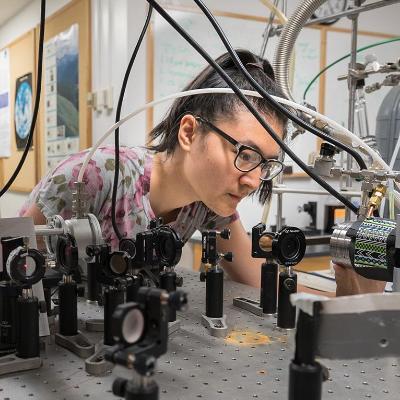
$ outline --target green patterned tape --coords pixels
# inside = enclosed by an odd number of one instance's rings
[[[396,226],[396,222],[391,220],[370,218],[366,218],[361,224],[356,236],[354,258],[354,266],[364,268],[364,267],[377,268],[387,268],[387,263],[386,250],[388,237]]]

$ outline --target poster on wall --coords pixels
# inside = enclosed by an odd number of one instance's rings
[[[0,51],[0,157],[11,157],[11,126],[10,103],[10,72],[9,49],[4,49]]]
[[[15,131],[16,145],[18,150],[23,150],[27,143],[30,130],[33,112],[33,104],[32,81],[32,73],[28,73],[16,79],[15,103],[14,110],[14,117]]]
[[[64,158],[79,151],[79,56],[78,25],[74,24],[68,29],[60,33],[45,43],[45,91],[44,95],[45,99],[45,150],[46,170],[50,170],[58,164]]]

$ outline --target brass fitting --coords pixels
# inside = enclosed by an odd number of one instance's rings
[[[382,185],[383,184],[378,184],[374,190],[368,202],[368,210],[367,217],[371,217],[376,209],[378,209],[382,201],[382,200],[386,193],[386,186]]]

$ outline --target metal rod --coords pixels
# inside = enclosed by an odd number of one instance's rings
[[[331,194],[327,192],[322,190],[314,190],[300,189],[279,187],[275,187],[272,189],[272,193],[277,194],[289,193],[296,194],[304,194],[323,195],[329,195]],[[338,192],[345,196],[352,197],[360,197],[362,192],[358,191],[359,192],[354,191],[342,191]]]
[[[64,229],[62,228],[53,228],[49,227],[46,225],[35,225],[35,234],[38,236],[44,236],[61,235],[64,233]]]
[[[349,105],[348,106],[348,130],[354,133],[354,123],[355,105],[356,99],[357,81],[358,79],[352,75],[351,71],[356,70],[357,50],[358,20],[359,14],[350,15],[352,27],[351,40],[351,54],[348,72]],[[348,170],[352,170],[353,165],[353,161],[352,156],[348,153],[346,165]],[[346,180],[346,188],[352,188],[352,180],[350,176]],[[350,210],[346,209],[345,214],[345,221],[349,221],[351,217]],[[360,4],[360,0],[356,0],[355,4],[358,5]]]
[[[282,212],[283,214],[283,203],[282,205],[283,199],[282,192],[278,192],[277,195],[277,212],[276,231],[278,232],[282,227],[283,223],[282,218],[283,220]]]
[[[357,15],[364,12],[369,11],[383,7],[395,4],[400,2],[400,0],[384,0],[378,2],[354,8],[325,17],[311,20],[304,25],[305,26],[314,25],[323,22],[329,21],[335,18],[340,18],[348,16]]]

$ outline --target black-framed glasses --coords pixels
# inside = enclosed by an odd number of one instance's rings
[[[265,181],[270,181],[282,172],[284,165],[281,161],[274,159],[265,159],[261,153],[255,149],[239,142],[207,120],[200,116],[194,115],[195,119],[208,126],[209,128],[229,142],[236,148],[236,156],[234,162],[235,167],[242,172],[249,172],[261,166],[261,171],[260,180]]]

